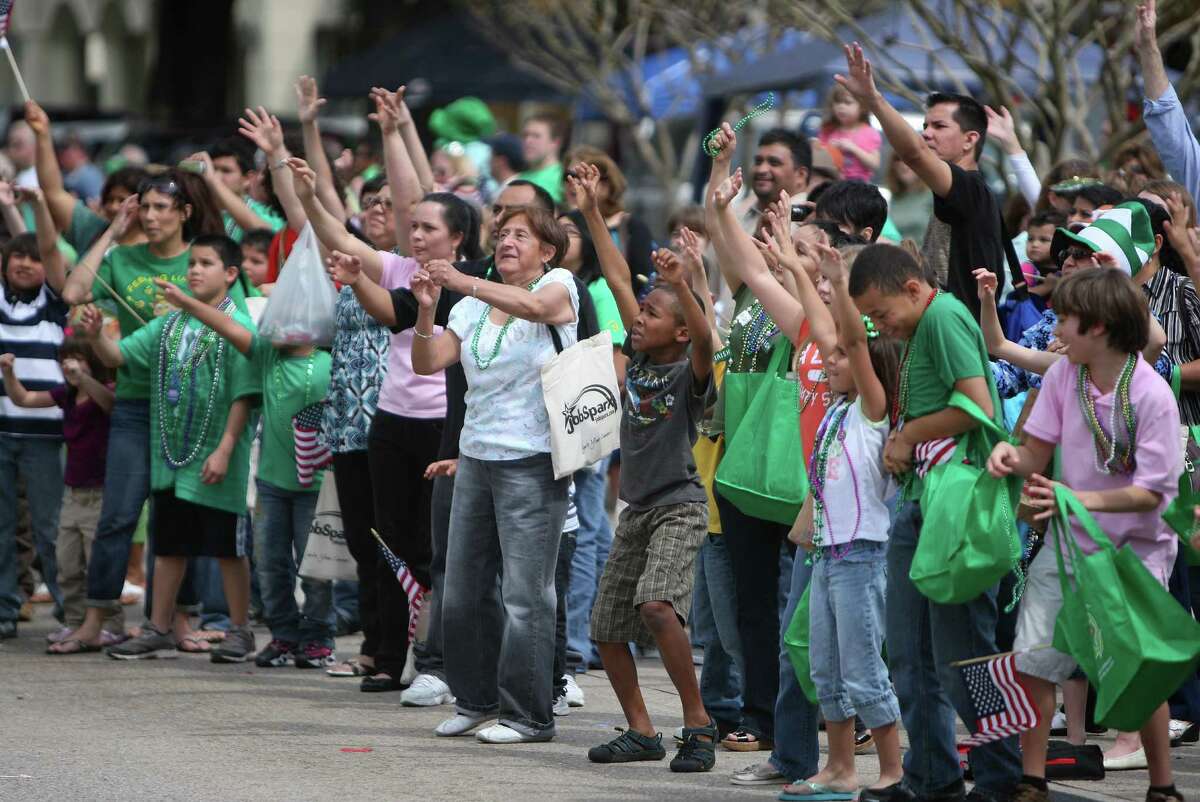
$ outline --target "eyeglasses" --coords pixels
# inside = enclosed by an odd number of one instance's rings
[[[383,207],[387,211],[391,211],[393,208],[393,203],[391,199],[375,196],[366,201],[363,206],[364,210],[370,210],[378,205]]]

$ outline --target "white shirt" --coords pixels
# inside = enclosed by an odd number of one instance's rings
[[[468,384],[465,419],[460,439],[460,454],[479,460],[506,460],[519,459],[551,451],[549,421],[543,400],[540,367],[557,354],[547,325],[514,318],[505,333],[496,357],[486,369],[480,369],[472,352],[472,340],[476,327],[483,323],[476,349],[486,365],[503,327],[488,320],[485,301],[467,296],[452,308],[447,327],[461,340],[460,358]],[[534,287],[534,291],[553,283],[562,284],[568,291],[574,316],[571,323],[555,326],[564,350],[576,343],[579,300],[573,275],[565,269],[556,268],[544,274]]]
[[[870,422],[862,412],[861,399],[856,399],[847,413],[843,425],[845,439],[835,439],[829,451],[824,490],[825,513],[822,529],[819,534],[821,546],[844,545],[852,540],[887,541],[890,524],[890,518],[886,501],[896,489],[892,477],[883,469],[883,453],[890,426],[887,416],[880,422]],[[847,403],[843,397],[830,406],[825,417],[826,421]],[[821,446],[819,440],[813,448]]]

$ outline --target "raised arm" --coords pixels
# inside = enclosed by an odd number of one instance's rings
[[[870,61],[866,58],[858,42],[844,47],[847,61],[848,75],[835,75],[835,80],[853,94],[878,120],[888,141],[896,155],[912,169],[936,195],[944,197],[951,190],[952,174],[949,165],[940,159],[934,151],[926,145],[921,135],[914,130],[897,110],[885,99],[876,86]]]
[[[327,101],[320,97],[316,81],[310,76],[305,75],[300,77],[295,85],[298,103],[298,116],[301,123],[305,157],[315,172],[316,176],[316,195],[322,205],[335,217],[344,221],[348,216],[342,199],[337,191],[332,169],[328,159],[320,133],[318,121],[319,110]]]
[[[1156,0],[1147,0],[1137,7],[1135,22],[1134,45],[1142,71],[1145,96],[1143,115],[1147,129],[1164,164],[1173,177],[1187,188],[1194,198],[1200,198],[1200,147],[1186,113],[1167,76],[1157,39]]]
[[[115,394],[113,389],[99,381],[89,373],[83,370],[79,360],[72,358],[63,359],[62,371],[68,382],[83,390],[106,414],[110,414],[115,401]]]
[[[602,272],[616,302],[623,325],[627,331],[631,329],[638,316],[640,310],[632,284],[632,274],[626,259],[614,242],[597,204],[596,196],[600,175],[597,166],[589,164],[580,164],[575,171],[575,175],[566,177],[572,187],[595,247]]]
[[[372,88],[371,96],[377,110],[368,116],[379,125],[381,132],[385,169],[392,195],[397,251],[404,255],[411,255],[409,239],[413,208],[424,195],[412,161],[400,132],[401,112],[405,87],[401,86],[395,93],[379,87]]]
[[[872,363],[869,348],[870,333],[849,292],[849,276],[839,251],[831,247],[817,246],[821,256],[820,267],[822,273],[832,286],[833,296],[833,312],[840,334],[839,340],[846,353],[861,403],[863,412],[869,421],[881,421],[889,413],[886,393]]]
[[[433,192],[435,188],[435,182],[430,162],[409,108],[404,100],[402,91],[397,91],[400,116],[399,129],[409,158],[415,170],[420,190],[420,196]]]
[[[156,278],[154,283],[168,303],[194,317],[230,343],[242,354],[249,355],[253,344],[253,333],[231,317],[214,307],[204,303],[189,295],[175,284]]]
[[[189,155],[188,160],[203,163],[205,166],[200,174],[205,183],[216,199],[219,206],[231,216],[235,223],[245,231],[263,228],[270,228],[268,224],[247,205],[244,199],[227,186],[215,170],[211,156],[206,150]]]
[[[721,340],[712,299],[712,294],[708,284],[698,237],[690,228],[682,226],[679,233],[682,246],[682,251],[681,255],[689,271],[692,289],[702,300],[704,313],[713,337],[713,342],[719,344]]]
[[[124,357],[116,341],[110,338],[103,330],[103,317],[98,309],[93,306],[87,306],[79,317],[78,325],[81,331],[90,342],[97,356],[103,364],[111,368],[118,368],[124,364]]]
[[[57,228],[61,230],[68,230],[77,199],[66,190],[54,146],[49,118],[45,111],[34,101],[30,100],[25,103],[25,119],[36,136],[35,157],[35,168],[39,187],[45,195]]]
[[[576,313],[571,303],[569,290],[562,284],[555,282],[531,291],[523,288],[472,277],[460,272],[446,260],[433,260],[424,266],[429,279],[440,287],[449,288],[464,296],[469,295],[478,299],[501,311],[529,322],[562,325],[576,321]]]
[[[669,249],[658,249],[652,257],[659,278],[673,288],[681,308],[691,343],[689,357],[692,373],[697,383],[705,383],[711,374],[713,365],[713,339],[707,319],[690,286],[686,272],[679,257]]]
[[[440,286],[434,284],[425,270],[420,270],[411,279],[411,290],[419,305],[417,320],[413,328],[415,336],[411,352],[413,371],[419,375],[432,375],[449,367],[459,361],[461,344],[457,335],[448,329],[439,334],[434,334],[434,316],[441,292]]]
[[[295,188],[316,236],[327,252],[337,251],[359,257],[364,271],[374,280],[378,282],[382,276],[383,262],[377,250],[346,231],[345,224],[332,215],[316,197],[316,175],[304,160],[292,156],[286,163],[293,173]]]
[[[291,172],[286,166],[286,159],[291,156],[284,143],[283,129],[278,119],[260,106],[257,111],[246,107],[244,116],[239,119],[239,133],[255,144],[267,156],[267,169],[271,172],[273,189],[285,213],[290,229],[300,232],[308,219],[296,193]]]
[[[395,309],[390,292],[379,285],[363,272],[361,258],[342,253],[338,251],[332,251],[326,261],[327,271],[332,280],[351,287],[359,303],[368,314],[383,325],[390,327],[395,326],[397,321]]]
[[[58,232],[44,194],[38,189],[20,188],[19,197],[33,206],[35,218],[37,242],[40,256],[45,274],[45,280],[52,290],[61,297],[66,281],[66,261],[58,246]]]
[[[782,282],[776,282],[772,276],[759,274],[754,277],[753,291],[796,346],[801,345],[800,332],[805,319],[809,320],[809,335],[824,359],[829,357],[838,344],[838,333],[834,318],[817,291],[816,282],[819,278],[819,252],[802,245],[799,251],[791,238],[790,223],[791,198],[783,191],[780,198],[769,206],[766,217],[770,233],[767,237],[766,249],[776,255],[785,271]],[[780,318],[768,307],[764,296],[776,299],[776,304],[783,304],[782,298],[788,298],[788,309],[792,309],[790,320]],[[792,299],[799,300],[800,312],[797,317]]]
[[[5,394],[16,406],[28,408],[43,408],[52,407],[56,405],[52,397],[48,391],[29,391],[16,376],[14,371],[15,359],[14,355],[10,353],[0,354],[0,376],[2,376]]]
[[[977,284],[977,291],[981,304],[981,316],[980,323],[988,353],[995,359],[1003,360],[1021,369],[1041,375],[1063,355],[1046,351],[1040,351],[1026,347],[1007,339],[1000,323],[995,300],[995,294],[997,281],[995,273],[985,268],[980,268],[973,271]]]
[[[1018,188],[1032,208],[1036,203],[1041,193],[1041,183],[1031,162],[1016,134],[1015,123],[1008,109],[1001,106],[998,112],[989,106],[984,106],[988,121],[987,133],[989,139],[1000,144],[1016,177]]]
[[[0,213],[9,232],[10,236],[16,236],[27,232],[27,227],[24,219],[17,205],[16,186],[12,182],[0,181]]]
[[[737,257],[723,230],[717,202],[718,191],[731,177],[731,166],[737,143],[736,136],[728,123],[723,123],[711,142],[716,154],[712,159],[709,182],[705,192],[705,216],[706,226],[717,258],[718,268],[731,293],[735,295],[743,282],[737,269]],[[733,199],[726,193],[720,197],[727,206]]]
[[[124,234],[137,211],[139,200],[137,195],[126,197],[109,227],[101,234],[67,277],[61,295],[66,304],[75,305],[90,302],[92,298],[92,288],[98,271],[106,253]]]

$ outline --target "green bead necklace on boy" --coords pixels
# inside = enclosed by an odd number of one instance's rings
[[[210,327],[202,326],[181,354],[181,346],[191,317],[178,310],[169,315],[163,327],[158,356],[159,423],[162,457],[172,469],[177,470],[189,465],[199,456],[207,441],[223,367],[226,343]],[[196,370],[214,346],[216,350],[212,377],[204,403],[204,410],[199,430],[192,439],[192,423],[195,416],[197,400]],[[229,316],[235,306],[227,296],[216,309]],[[186,406],[180,409],[184,384],[188,387]]]
[[[1089,389],[1090,373],[1086,365],[1079,365],[1077,381],[1078,398],[1081,410],[1094,439],[1096,470],[1107,475],[1132,473],[1135,467],[1134,446],[1137,425],[1136,414],[1130,399],[1130,386],[1137,360],[1136,355],[1129,355],[1116,383],[1109,427],[1111,438],[1104,430],[1097,417],[1094,400]],[[1118,437],[1118,407],[1125,431],[1125,438]]]

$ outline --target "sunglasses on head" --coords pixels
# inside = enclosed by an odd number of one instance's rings
[[[174,179],[167,177],[145,179],[139,186],[137,194],[141,195],[151,190],[164,194],[172,196],[179,196],[183,194],[181,187],[178,185]]]

